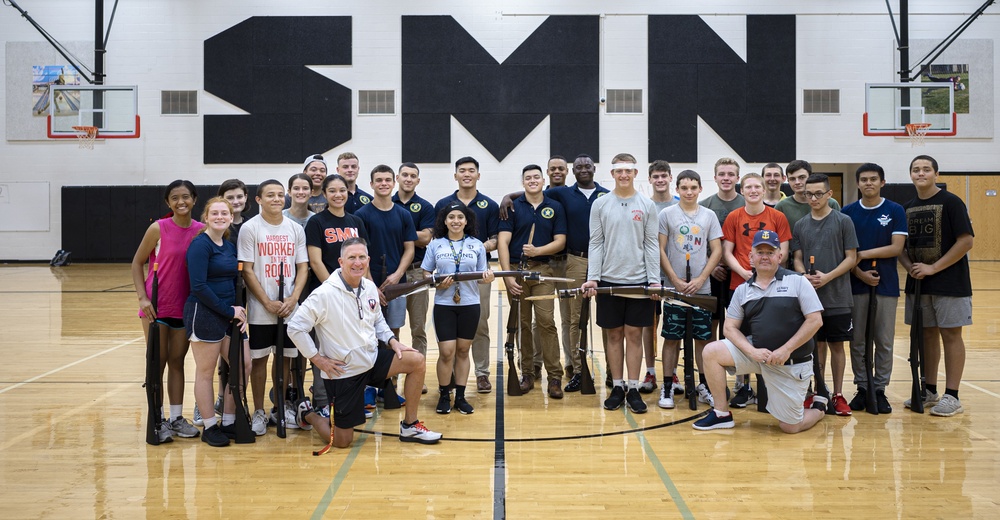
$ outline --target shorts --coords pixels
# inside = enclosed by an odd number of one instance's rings
[[[954,328],[972,325],[972,296],[962,297],[931,295],[921,295],[921,304],[923,320],[923,325],[927,327]],[[907,294],[905,298],[904,319],[905,324],[911,324],[913,294]]]
[[[278,326],[274,324],[259,325],[249,324],[249,343],[251,351],[251,359],[258,359],[265,358],[274,352],[276,344]],[[298,357],[298,350],[287,334],[287,328],[283,328],[285,336],[284,339],[284,357],[293,358]]]
[[[162,324],[171,329],[184,329],[185,327],[184,322],[182,318],[168,317],[160,317],[156,319],[156,322]]]
[[[217,313],[201,302],[185,302],[184,311],[184,322],[187,335],[190,341],[195,342],[215,343],[220,342],[226,337],[232,320]]]
[[[462,339],[470,341],[474,339],[478,326],[480,315],[480,304],[458,306],[442,305],[438,304],[433,307],[433,318],[438,342],[461,340]]]
[[[384,317],[387,324],[390,329],[400,329],[405,323],[407,298],[396,298],[396,299],[389,301],[387,306],[382,308]]]
[[[815,335],[816,341],[833,342],[849,342],[853,340],[853,323],[851,313],[829,316],[822,316],[823,323],[821,327]]]
[[[668,340],[683,340],[685,336],[685,326],[686,308],[670,305],[664,302],[663,309],[663,322],[661,330],[661,337]],[[693,308],[692,313],[692,336],[694,340],[706,341],[711,339],[713,330],[712,323],[712,314],[700,308]]]
[[[791,365],[770,365],[758,363],[747,356],[729,340],[722,340],[727,347],[735,363],[735,367],[726,367],[730,375],[755,373],[763,375],[767,389],[767,411],[778,420],[787,424],[798,424],[803,420],[804,414],[803,404],[813,372],[813,365],[811,355],[809,360]]]
[[[631,298],[606,294],[597,294],[596,299],[597,307],[596,322],[599,327],[606,329],[619,328],[626,325],[634,327],[651,327],[653,324],[654,310],[658,303],[648,297],[638,298]],[[632,284],[616,284],[602,281],[597,284],[601,287],[610,287],[628,285]]]
[[[396,353],[390,349],[380,348],[377,352],[376,360],[374,366],[364,373],[341,379],[323,379],[328,398],[333,404],[333,413],[332,417],[334,426],[343,429],[350,429],[365,423],[364,398],[364,391],[366,386],[374,386],[382,389]]]

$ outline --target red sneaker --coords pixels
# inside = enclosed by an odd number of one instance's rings
[[[836,415],[841,416],[852,416],[852,411],[847,401],[841,393],[838,393],[833,396],[833,402],[834,408]]]

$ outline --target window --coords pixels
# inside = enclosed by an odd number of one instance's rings
[[[642,113],[643,106],[642,99],[642,89],[607,89],[607,104],[606,113]]]
[[[804,101],[803,112],[807,114],[811,113],[816,114],[821,113],[840,114],[840,91],[836,89],[830,89],[828,90],[804,90]]]
[[[359,114],[395,114],[394,97],[395,92],[392,90],[359,90]]]
[[[197,115],[198,111],[197,100],[198,91],[161,91],[161,115]]]

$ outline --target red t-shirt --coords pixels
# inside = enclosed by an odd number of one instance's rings
[[[764,229],[775,231],[778,235],[780,242],[784,243],[790,241],[792,236],[787,219],[784,214],[770,207],[765,206],[762,213],[750,216],[745,207],[730,212],[723,225],[723,239],[734,244],[733,254],[741,266],[745,269],[750,270],[749,255],[754,234],[758,231]],[[732,271],[730,281],[730,289],[733,290],[745,281],[742,277]]]

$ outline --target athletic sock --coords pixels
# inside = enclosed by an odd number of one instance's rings
[[[936,385],[927,384],[926,387],[927,392],[934,394],[938,393],[937,392],[937,385],[935,384]]]
[[[624,383],[623,379],[613,379],[613,386],[616,387],[624,387]]]
[[[183,404],[178,405],[172,404],[169,406],[170,414],[170,419],[172,420],[175,418],[182,416],[183,410]]]
[[[950,395],[956,399],[958,399],[958,391],[956,388],[955,390],[946,388],[945,393],[946,395]]]
[[[646,373],[654,376],[656,375],[656,371],[655,367],[648,367],[647,366]]]
[[[439,386],[439,390],[440,394],[444,395],[446,394],[450,395],[450,385],[446,385],[442,386]]]
[[[722,412],[716,409],[713,409],[716,416],[722,418],[727,417],[731,415],[731,412]]]
[[[203,425],[206,430],[217,424],[218,420],[218,419],[213,413],[212,417],[203,419],[204,423]]]
[[[629,380],[628,384],[628,388],[631,389],[638,389],[640,383],[638,379],[634,379],[636,380]]]
[[[465,394],[466,386],[462,386],[456,385],[455,390],[456,388],[456,393],[455,395],[456,399],[463,399],[465,398]]]
[[[235,414],[228,414],[224,413],[222,417],[222,424],[223,426],[227,426],[231,425],[235,423]]]

